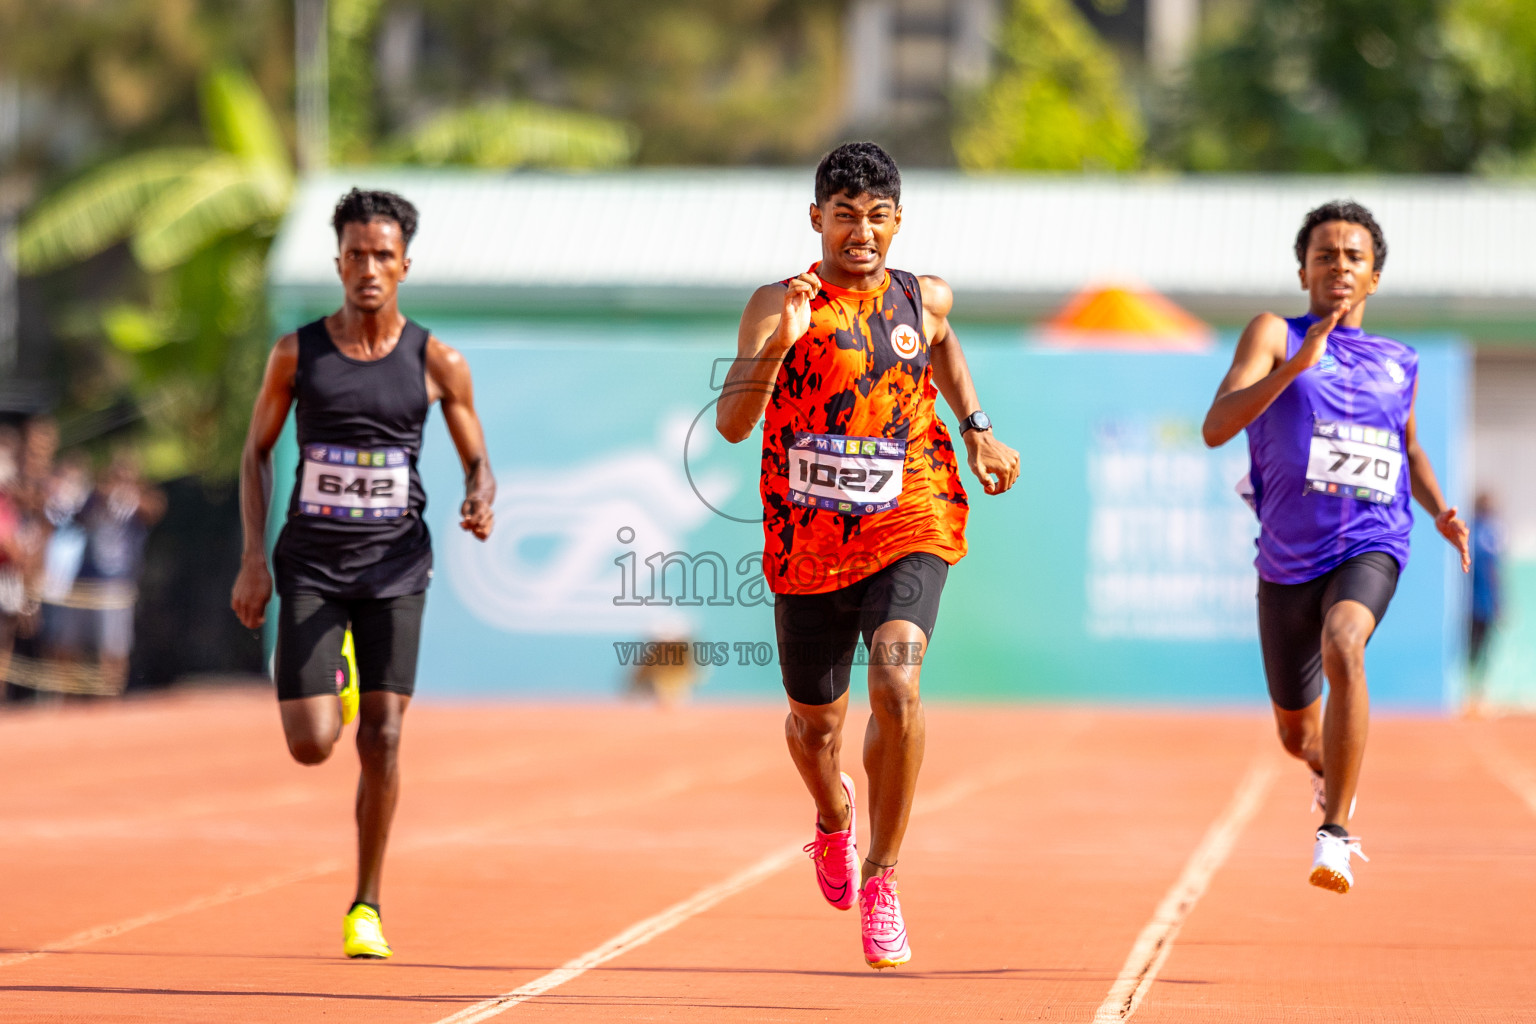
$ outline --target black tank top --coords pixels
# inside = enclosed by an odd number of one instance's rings
[[[433,569],[430,536],[422,516],[427,500],[417,470],[422,430],[429,410],[425,358],[429,332],[409,319],[393,349],[380,360],[362,361],[346,357],[335,345],[322,319],[299,328],[297,365],[294,379],[295,417],[300,459],[286,521],[273,554],[278,594],[309,592],[337,598],[391,598],[425,590]]]

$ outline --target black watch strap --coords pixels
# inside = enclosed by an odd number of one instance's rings
[[[992,422],[984,411],[977,410],[961,421],[961,436],[971,430],[991,430]]]

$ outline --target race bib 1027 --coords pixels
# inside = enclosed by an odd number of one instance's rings
[[[409,507],[409,454],[402,448],[366,450],[313,443],[304,447],[299,507],[302,514],[346,520],[372,520],[400,518]]]
[[[798,433],[788,451],[789,499],[796,504],[854,515],[872,514],[896,507],[902,488],[907,442],[897,439],[855,437],[826,434]]]
[[[1351,498],[1389,505],[1396,500],[1403,458],[1401,437],[1394,431],[1352,424],[1315,421],[1309,454],[1306,489],[1309,493]]]

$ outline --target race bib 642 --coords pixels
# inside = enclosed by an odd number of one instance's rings
[[[404,515],[409,505],[409,454],[404,448],[365,450],[323,444],[304,445],[299,507],[302,514],[346,520],[394,519]]]

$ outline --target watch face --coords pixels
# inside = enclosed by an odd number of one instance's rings
[[[992,426],[992,422],[986,413],[978,410],[971,415],[968,419],[967,424],[969,428],[980,430],[989,430]]]

